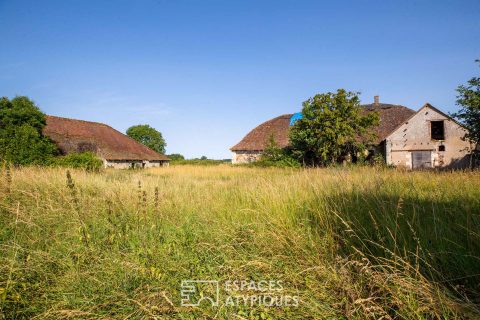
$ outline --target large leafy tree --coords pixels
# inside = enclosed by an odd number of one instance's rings
[[[161,133],[148,125],[136,125],[127,129],[126,133],[130,137],[157,152],[163,154],[165,153],[166,142],[163,138]]]
[[[357,93],[340,89],[335,93],[330,92],[316,95],[303,103],[302,113],[303,118],[296,121],[290,132],[290,141],[294,153],[305,165],[325,165],[334,163],[349,155],[364,151],[368,143],[373,136],[370,128],[378,124],[379,117],[377,112],[362,112],[359,99]]]
[[[34,103],[28,98],[24,96],[18,96],[10,100],[6,97],[0,98],[0,159],[17,165],[40,164],[44,164],[50,161],[53,156],[57,154],[57,146],[48,138],[42,135],[42,131],[46,123],[46,117]]]
[[[480,77],[472,77],[467,83],[467,85],[460,85],[457,89],[458,94],[457,99],[457,104],[461,109],[453,115],[455,117],[467,127],[468,131],[465,137],[468,140],[476,144],[480,144]],[[476,60],[477,63],[480,63],[480,60]]]

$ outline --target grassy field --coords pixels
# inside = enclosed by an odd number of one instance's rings
[[[27,168],[1,171],[0,186],[0,319],[158,319],[480,319],[480,172],[405,172],[388,169],[362,168],[341,168],[296,170],[221,166],[177,166],[139,171],[107,171],[99,173],[72,171],[69,178],[63,169]],[[222,284],[234,281],[280,281],[282,286],[273,294],[298,298],[298,305],[270,306],[258,303],[227,303],[225,297],[264,294],[248,287],[230,291]],[[219,306],[212,306],[207,300],[198,307],[181,306],[181,281],[192,279],[204,279],[220,281]],[[214,292],[211,286],[197,287],[206,297]]]

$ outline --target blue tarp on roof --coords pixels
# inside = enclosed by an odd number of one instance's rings
[[[296,112],[298,113],[293,114],[291,118],[290,117],[290,121],[289,125],[292,126],[294,125],[296,121],[301,119],[303,118],[303,114],[300,112]]]

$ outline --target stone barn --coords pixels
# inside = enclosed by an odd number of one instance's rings
[[[47,116],[46,125],[44,129],[44,135],[47,136],[55,142],[63,154],[85,152],[89,151],[95,153],[103,162],[105,168],[115,168],[119,169],[136,168],[142,168],[166,166],[169,164],[169,158],[152,150],[109,126],[101,123],[71,119],[53,116]]]
[[[445,168],[464,168],[470,166],[471,156],[470,156],[475,147],[469,142],[462,139],[468,131],[459,123],[438,109],[427,103],[423,107],[393,130],[385,139],[385,156],[387,164],[405,167],[411,169],[444,167]]]
[[[391,104],[380,103],[377,95],[373,103],[361,106],[363,112],[378,112],[380,119],[379,125],[374,128],[376,139],[369,150],[372,155],[381,153],[387,164],[409,168],[424,168],[445,167],[458,168],[468,166],[468,161],[472,148],[471,144],[461,139],[466,131],[462,126],[450,117],[428,103],[417,112],[404,106]],[[281,149],[289,146],[288,134],[290,128],[299,114],[285,114],[262,123],[251,131],[238,143],[230,149],[233,153],[232,158],[232,163],[247,163],[257,161],[268,143],[268,139],[272,134]]]

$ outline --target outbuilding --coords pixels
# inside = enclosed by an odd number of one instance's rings
[[[47,116],[44,134],[55,142],[63,154],[86,152],[92,152],[102,159],[105,168],[127,169],[128,168],[146,168],[153,167],[168,166],[170,159],[164,155],[158,153],[122,133],[107,125],[102,123],[51,116]]]
[[[462,125],[449,116],[438,109],[427,103],[416,112],[404,106],[379,102],[379,97],[375,96],[374,103],[361,105],[361,112],[378,112],[380,120],[379,125],[373,128],[376,138],[369,150],[371,154],[381,154],[387,164],[411,169],[426,168],[463,168],[470,166],[470,155],[474,147],[471,143],[463,139],[467,131]],[[286,149],[289,145],[289,131],[294,122],[298,118],[298,114],[285,114],[262,123],[253,129],[238,143],[230,149],[233,153],[232,158],[232,163],[247,163],[257,161],[262,154],[268,143],[270,137],[273,136],[279,147]]]
[[[470,142],[463,139],[467,131],[462,125],[446,114],[428,103],[426,103],[423,107],[392,131],[385,139],[385,155],[386,163],[391,165],[405,167],[411,169],[444,167],[442,168],[464,168],[470,165],[472,151],[474,150],[474,146]]]

